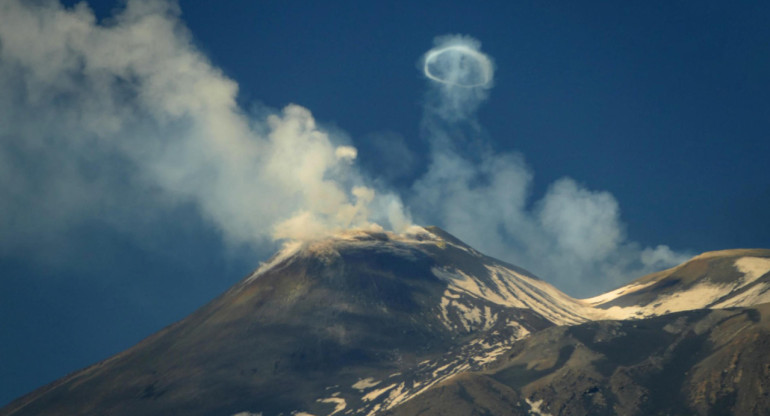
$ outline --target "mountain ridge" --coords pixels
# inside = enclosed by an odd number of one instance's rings
[[[236,414],[387,414],[458,377],[465,379],[504,359],[521,343],[552,328],[577,328],[620,315],[627,319],[649,318],[669,313],[652,308],[650,314],[617,313],[617,300],[636,293],[642,278],[616,290],[600,302],[574,299],[523,269],[486,256],[438,227],[414,228],[402,234],[368,230],[346,231],[322,240],[289,244],[234,286],[186,318],[159,331],[125,351],[25,395],[0,410],[0,415],[50,414]],[[751,274],[751,287],[765,288],[770,276],[759,262],[741,272],[734,262],[754,256],[736,256],[706,256],[721,273],[732,266],[731,277],[743,281]],[[672,284],[654,291],[654,284],[687,269],[692,261],[663,272],[646,287],[649,296],[672,296]],[[536,400],[542,400],[544,410],[554,403],[553,397],[527,395],[518,390],[515,409],[531,411]],[[676,288],[686,294],[690,287],[682,284]],[[747,304],[757,298],[745,298]]]
[[[770,302],[770,249],[737,249],[708,252],[696,256],[686,262],[669,269],[644,276],[616,289],[583,301],[595,308],[607,311],[606,317],[620,319],[631,317],[648,317],[673,312],[696,309],[747,306]]]

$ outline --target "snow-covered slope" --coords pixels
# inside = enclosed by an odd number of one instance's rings
[[[681,311],[711,308],[746,307],[770,302],[770,250],[730,250],[704,253],[677,267],[643,277],[620,288],[583,301],[597,310],[593,316],[597,319],[625,319],[655,316]]]
[[[412,227],[409,231],[402,234],[356,230],[343,231],[325,239],[308,243],[289,243],[278,253],[244,281],[241,285],[245,285],[292,256],[334,257],[341,250],[362,249],[407,247],[417,249],[436,259],[436,263],[431,269],[433,275],[445,283],[446,287],[440,305],[441,312],[439,316],[447,327],[470,330],[474,328],[493,326],[499,317],[490,313],[490,306],[519,309],[529,309],[556,325],[564,325],[584,322],[593,316],[593,309],[584,302],[571,297],[525,270],[484,255],[437,227]],[[474,304],[473,299],[489,305],[485,307]]]
[[[437,303],[431,307],[432,318],[441,324],[442,329],[458,339],[442,355],[426,357],[414,366],[393,373],[362,378],[349,385],[327,385],[332,397],[317,397],[316,402],[334,400],[347,406],[346,414],[376,415],[385,412],[414,398],[433,387],[461,373],[481,370],[510,348],[512,344],[543,328],[555,325],[573,325],[590,319],[595,311],[580,301],[572,298],[523,269],[486,256],[437,227],[415,227],[403,234],[357,230],[346,231],[325,239],[308,243],[288,245],[243,282],[236,290],[240,290],[260,280],[263,275],[276,272],[298,258],[314,258],[331,263],[354,252],[388,252],[402,258],[427,257],[430,261],[430,272],[442,288]],[[307,408],[297,410],[309,412]]]
[[[588,299],[575,299],[523,269],[486,256],[437,227],[414,227],[404,234],[380,233],[358,230],[346,231],[327,239],[305,244],[291,243],[254,273],[247,282],[289,257],[303,252],[318,256],[331,255],[335,250],[354,247],[370,247],[388,241],[415,247],[440,259],[430,271],[447,285],[441,300],[439,317],[448,328],[470,331],[475,328],[491,328],[500,317],[492,313],[490,306],[530,310],[556,325],[572,325],[591,320],[614,319],[638,319],[687,310],[749,306],[770,302],[770,250],[756,249],[728,250],[704,253],[679,266],[642,277],[622,287]]]

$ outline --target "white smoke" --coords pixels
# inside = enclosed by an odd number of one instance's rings
[[[192,207],[232,246],[263,246],[276,239],[309,239],[349,227],[406,229],[412,221],[400,197],[381,182],[375,187],[356,167],[358,152],[345,135],[318,126],[309,110],[297,105],[253,114],[245,111],[236,103],[238,88],[195,47],[174,3],[162,0],[127,0],[125,8],[106,23],[99,23],[84,3],[67,10],[55,0],[1,0],[0,5],[0,231],[0,255],[57,250],[67,243],[68,233],[94,220],[124,232],[155,226],[159,220],[181,206]],[[494,62],[480,51],[480,43],[470,37],[450,36],[437,39],[436,47],[424,55],[419,65],[430,83],[422,129],[431,144],[430,163],[426,173],[412,185],[408,207],[419,215],[421,222],[439,224],[485,252],[526,267],[574,294],[589,294],[642,273],[674,264],[685,258],[667,247],[643,248],[625,238],[617,202],[609,193],[592,191],[566,177],[554,183],[540,200],[531,203],[532,173],[520,154],[493,152],[474,116],[494,84]],[[401,143],[387,158],[400,160],[402,173],[411,171],[412,164],[402,138],[390,135],[379,140],[383,146]]]
[[[626,238],[617,201],[609,192],[591,191],[570,178],[563,178],[552,184],[540,200],[531,202],[532,172],[521,155],[513,153],[494,153],[490,144],[476,139],[484,133],[475,118],[476,111],[486,98],[494,77],[494,66],[490,58],[481,52],[479,41],[465,36],[445,36],[437,38],[435,47],[425,54],[419,64],[430,84],[425,107],[423,131],[431,146],[431,162],[425,175],[415,183],[410,203],[419,221],[436,223],[482,251],[526,268],[574,295],[589,295],[626,282],[631,278],[677,264],[687,259],[687,255],[674,252],[666,246],[643,248]]]
[[[435,39],[436,46],[425,54],[420,61],[421,67],[426,77],[432,81],[431,111],[435,112],[443,119],[449,121],[467,120],[472,117],[478,106],[487,96],[487,90],[493,86],[494,64],[492,60],[484,54],[479,52],[480,44],[477,40],[466,36],[445,36]]]
[[[56,1],[4,0],[0,2],[0,195],[0,254],[26,249],[37,250],[49,239],[52,246],[60,246],[68,231],[88,221],[101,221],[127,230],[178,204],[190,204],[219,229],[226,243],[258,246],[274,239],[310,239],[333,230],[354,227],[378,227],[373,220],[397,230],[410,224],[396,195],[372,190],[354,164],[358,152],[344,137],[319,128],[309,110],[296,105],[254,116],[243,111],[236,102],[238,87],[195,48],[173,2],[158,0],[128,0],[124,10],[102,25],[83,2],[68,10]]]

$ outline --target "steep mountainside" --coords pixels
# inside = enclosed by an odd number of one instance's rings
[[[254,274],[189,317],[151,337],[127,351],[56,382],[14,402],[0,411],[0,415],[89,414],[134,415],[141,414],[230,415],[244,411],[268,414],[287,414],[301,411],[319,415],[355,408],[360,414],[390,408],[458,372],[476,369],[505,351],[515,340],[552,325],[585,322],[585,306],[519,268],[488,258],[438,229],[419,229],[407,236],[370,232],[349,232],[323,241],[287,247]]]
[[[754,309],[704,310],[675,314],[669,312],[710,307],[749,306],[768,301],[770,250],[735,251],[704,254],[678,267],[643,278],[610,293],[588,300],[575,300],[521,268],[487,257],[440,229],[416,227],[403,235],[371,231],[349,231],[318,241],[290,244],[227,292],[183,320],[168,327],[126,351],[37,390],[0,409],[0,415],[264,415],[493,414],[642,414],[694,412],[701,414],[727,409],[763,413],[767,398],[767,306]],[[642,320],[612,321],[605,320],[656,317]]]

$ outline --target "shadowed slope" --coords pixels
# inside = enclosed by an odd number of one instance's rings
[[[0,411],[2,415],[90,414],[131,415],[227,415],[247,411],[266,415],[302,411],[326,415],[342,403],[361,409],[388,408],[456,372],[476,368],[515,340],[553,324],[549,319],[580,319],[560,310],[544,316],[525,304],[560,292],[531,276],[521,277],[537,291],[514,292],[496,285],[489,268],[515,276],[503,266],[444,234],[445,239],[422,229],[408,237],[369,232],[350,232],[328,239],[286,248],[251,276],[182,321],[159,332],[125,352],[76,373],[17,400]],[[389,391],[376,394],[378,389],[389,386]],[[556,292],[541,294],[543,288]],[[515,295],[524,300],[514,304]]]

